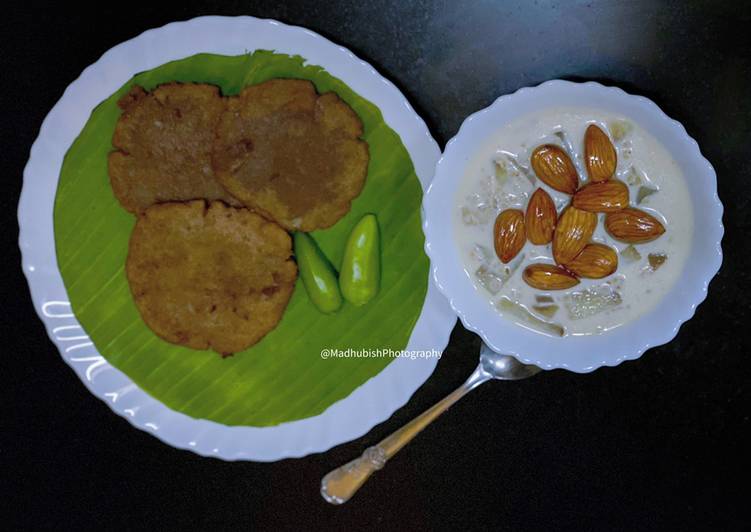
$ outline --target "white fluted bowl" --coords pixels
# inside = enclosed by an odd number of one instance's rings
[[[649,348],[667,343],[674,338],[682,324],[693,316],[696,308],[706,297],[709,282],[718,271],[722,261],[721,241],[723,233],[722,216],[723,208],[716,191],[716,175],[712,166],[702,155],[696,142],[680,123],[670,118],[651,100],[593,82],[582,83],[554,80],[501,97],[488,107],[469,116],[449,143],[437,165],[434,178],[423,200],[423,226],[426,237],[426,251],[430,257],[435,281],[466,328],[478,333],[489,346],[499,352],[512,355],[524,362],[547,369],[562,368],[581,373],[592,371],[602,366],[614,366],[624,361],[638,358]],[[455,208],[456,191],[470,156],[504,124],[549,106],[582,106],[598,108],[628,117],[654,136],[677,162],[686,180],[695,216],[691,250],[680,278],[654,310],[623,326],[599,335],[556,338],[535,332],[502,318],[474,288],[464,269],[453,235],[451,209]]]

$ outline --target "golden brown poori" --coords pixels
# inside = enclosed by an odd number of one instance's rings
[[[123,207],[130,212],[137,213],[156,203],[199,199],[222,200],[228,203],[240,205],[215,179],[211,161],[211,151],[215,128],[226,104],[218,88],[212,85],[188,83],[168,83],[148,92],[136,85],[118,102],[123,112],[116,125],[112,141],[116,150],[110,153],[108,163],[110,180],[114,194]]]
[[[291,237],[281,227],[244,208],[230,207],[219,201],[208,203],[202,200],[183,203],[168,203],[155,205],[147,209],[139,216],[131,236],[126,264],[126,273],[136,305],[146,324],[160,337],[170,342],[197,349],[212,349],[224,355],[241,351],[254,344],[278,324],[291,296],[297,276],[297,267],[292,258]]]
[[[212,159],[216,179],[233,195],[250,208],[290,230],[310,231],[330,227],[349,211],[352,200],[359,195],[364,185],[369,159],[367,143],[360,139],[363,133],[362,124],[355,112],[333,92],[318,95],[311,81],[292,79],[273,79],[263,83],[247,87],[237,97],[230,97],[218,123]]]

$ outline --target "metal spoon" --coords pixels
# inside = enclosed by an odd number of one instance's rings
[[[321,496],[331,504],[342,504],[348,501],[371,475],[374,471],[378,470],[405,445],[441,414],[466,394],[481,384],[491,379],[508,380],[518,380],[530,377],[541,371],[539,367],[523,364],[513,357],[496,353],[483,343],[480,352],[480,361],[478,366],[463,385],[409,423],[386,438],[376,445],[367,449],[362,456],[328,473],[321,481]]]

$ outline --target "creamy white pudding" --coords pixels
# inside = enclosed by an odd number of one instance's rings
[[[626,117],[614,115],[598,109],[553,107],[521,118],[498,129],[497,133],[479,148],[468,162],[457,191],[453,213],[454,236],[466,272],[477,290],[503,317],[535,330],[556,336],[599,334],[629,322],[654,308],[673,286],[680,275],[690,250],[693,227],[692,205],[682,173],[670,154],[648,133]],[[541,290],[528,285],[521,276],[524,269],[532,263],[554,264],[551,244],[534,245],[527,240],[521,251],[505,265],[495,253],[493,227],[499,212],[513,208],[525,211],[530,196],[539,187],[551,195],[559,214],[571,202],[572,196],[555,190],[543,183],[531,168],[530,157],[536,147],[546,144],[557,145],[567,152],[578,171],[580,186],[588,183],[583,144],[585,132],[590,124],[598,125],[612,139],[618,158],[614,177],[628,186],[630,206],[652,215],[664,225],[665,233],[650,242],[631,244],[616,240],[604,228],[604,214],[598,214],[597,227],[591,241],[608,245],[618,251],[618,266],[614,273],[601,279],[579,279],[579,284],[565,290]]]

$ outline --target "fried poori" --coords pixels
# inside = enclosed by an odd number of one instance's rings
[[[149,92],[137,85],[117,103],[124,110],[116,125],[112,142],[116,150],[109,154],[108,169],[113,192],[124,208],[133,213],[137,213],[156,203],[199,199],[222,200],[230,204],[241,205],[215,180],[210,158],[215,128],[226,103],[217,86],[191,83],[167,83]]]
[[[197,349],[212,349],[224,355],[235,353],[256,343],[277,325],[292,294],[298,270],[292,258],[291,237],[281,227],[244,208],[230,207],[221,202],[192,201],[185,203],[167,203],[155,205],[147,209],[139,216],[131,236],[126,264],[126,273],[136,305],[145,323],[159,336],[169,342]]]
[[[363,133],[362,123],[354,111],[333,92],[318,95],[312,83],[306,80],[286,79],[273,79],[263,83],[247,87],[237,96],[228,98],[227,106],[219,121],[213,149],[212,162],[217,180],[233,195],[250,208],[290,230],[311,231],[331,226],[349,211],[352,200],[359,195],[364,185],[369,159],[367,143],[360,139]]]

